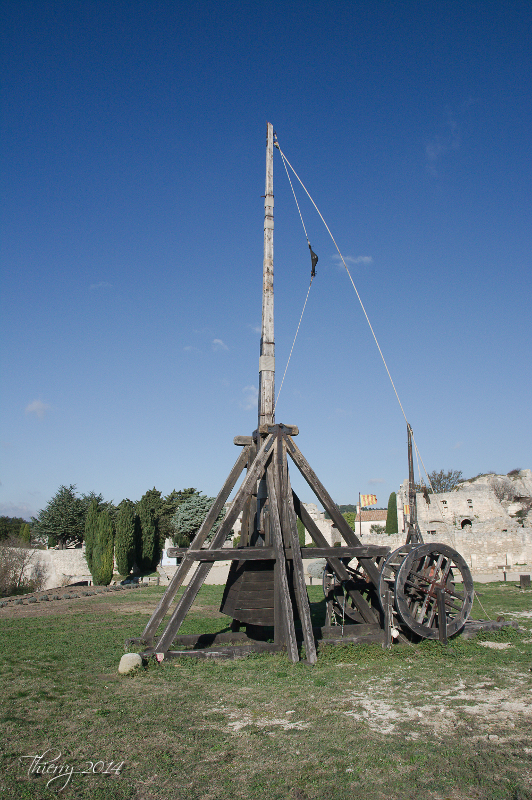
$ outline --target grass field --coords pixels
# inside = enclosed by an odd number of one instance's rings
[[[0,608],[0,629],[2,634],[0,792],[1,798],[64,798],[162,800],[217,800],[224,798],[307,800],[315,799],[411,800],[532,800],[532,592],[523,592],[512,584],[478,585],[482,604],[490,616],[517,620],[520,626],[466,640],[457,637],[446,649],[436,642],[396,646],[389,652],[377,646],[322,647],[317,666],[291,665],[285,656],[252,656],[236,661],[213,662],[184,659],[157,664],[123,677],[116,672],[126,638],[139,635],[163,591],[160,587],[103,593],[90,597]],[[226,628],[228,620],[217,612],[223,588],[205,585],[181,632],[212,632]],[[318,609],[322,590],[311,586],[309,594]],[[476,603],[472,616],[485,616]]]

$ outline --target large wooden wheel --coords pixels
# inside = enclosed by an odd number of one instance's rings
[[[440,590],[444,598],[447,636],[453,636],[464,626],[472,607],[474,595],[473,582],[469,568],[461,555],[449,546],[440,544],[422,544],[413,548],[403,561],[397,573],[395,584],[395,603],[400,619],[408,628],[421,637],[435,639],[439,638],[440,620],[438,610],[438,597]]]

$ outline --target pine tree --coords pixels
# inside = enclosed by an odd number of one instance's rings
[[[387,514],[386,525],[386,533],[390,535],[398,533],[398,527],[397,504],[396,493],[392,492],[389,497]]]
[[[114,528],[111,514],[108,509],[103,509],[98,516],[98,531],[92,554],[92,574],[95,585],[109,585],[113,577],[114,559]]]
[[[71,544],[79,544],[83,541],[86,510],[86,503],[76,495],[76,485],[70,485],[69,487],[61,486],[45,509],[41,510],[36,518],[32,518],[34,535],[44,541],[51,540],[59,543],[61,549]]]
[[[85,530],[84,534],[85,548],[85,557],[90,571],[93,575],[93,552],[98,533],[99,523],[98,525],[99,505],[97,498],[93,498],[89,506],[85,522]]]
[[[136,538],[140,538],[140,527],[135,504],[133,501],[126,499],[119,504],[116,526],[115,545],[117,568],[119,575],[128,575],[135,561],[136,551]]]
[[[185,546],[190,544],[208,513],[215,499],[201,494],[190,496],[185,502],[181,503],[172,521],[174,529],[174,542],[179,543],[178,546]],[[222,509],[210,532],[210,536],[215,533],[225,516],[225,511]]]

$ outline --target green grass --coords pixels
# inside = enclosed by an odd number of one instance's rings
[[[9,619],[0,616],[3,649],[0,676],[3,689],[0,705],[0,797],[38,799],[57,794],[64,798],[159,800],[218,800],[225,798],[272,800],[344,800],[401,800],[413,797],[434,800],[532,800],[532,642],[532,617],[518,616],[522,628],[482,634],[474,640],[454,639],[446,649],[437,642],[395,646],[390,652],[376,646],[322,647],[317,666],[291,665],[285,656],[250,656],[242,660],[214,662],[178,658],[122,677],[116,672],[126,638],[140,635],[164,588],[154,587],[99,595],[72,602],[70,613]],[[40,755],[50,748],[75,770],[88,770],[91,762],[123,763],[120,775],[74,774],[64,789],[58,781],[46,787],[48,776],[27,774],[31,761],[20,757]],[[522,592],[511,584],[479,585],[481,603],[491,617],[531,611],[532,592]],[[213,632],[227,627],[228,619],[217,612],[223,587],[204,586],[181,632]],[[321,588],[309,588],[316,614],[320,614]],[[485,641],[508,646],[501,650],[484,646]],[[484,616],[475,606],[473,616]]]

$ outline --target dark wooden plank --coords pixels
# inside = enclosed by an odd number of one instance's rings
[[[284,550],[279,513],[279,500],[276,489],[274,464],[270,463],[266,471],[268,494],[270,501],[270,516],[272,541],[278,564],[276,595],[276,603],[280,604],[287,650],[289,658],[292,662],[300,661],[295,633],[293,612],[286,569],[286,562],[284,558]]]
[[[245,632],[226,631],[212,634],[178,634],[172,642],[172,646],[209,646],[217,644],[224,644],[233,642],[238,643],[250,642],[249,638]],[[152,649],[157,650],[157,643],[156,641]]]
[[[348,557],[357,558],[385,556],[391,552],[391,547],[367,545],[366,546],[326,547],[306,547],[301,550],[302,557],[306,559],[313,558],[327,558],[331,557],[340,558]]]
[[[272,643],[262,642],[259,641],[249,645],[238,645],[220,648],[216,647],[209,649],[187,650],[170,650],[159,653],[146,652],[146,656],[155,655],[163,656],[164,660],[177,658],[188,657],[203,659],[233,659],[240,658],[252,653],[277,653],[282,652],[284,648]]]
[[[274,559],[274,553],[273,548],[269,548],[257,547],[253,548],[224,548],[213,550],[209,549],[195,550],[190,549],[187,554],[187,557],[196,561],[215,561],[236,560],[240,561],[249,560],[270,560]]]
[[[372,644],[370,643],[382,644],[384,637],[384,632],[381,628],[379,632],[356,635],[351,633],[351,629],[357,626],[344,626],[344,636],[333,637],[319,640],[318,645],[320,647],[324,645],[366,644]]]
[[[242,471],[248,462],[249,458],[249,449],[245,448],[240,454],[209,512],[192,543],[192,547],[199,549],[203,544],[226,501],[234,487]],[[152,640],[162,620],[168,611],[178,590],[182,584],[192,566],[193,561],[185,557],[174,574],[164,594],[155,609],[143,632],[142,637],[147,641]]]
[[[247,446],[252,444],[253,440],[251,436],[247,436],[239,435],[234,437],[233,441],[235,445],[240,446]]]
[[[334,502],[290,436],[285,436],[288,452],[304,478],[330,516],[332,520],[348,545],[363,546],[352,530]],[[369,558],[362,558],[360,561],[374,585],[378,587],[379,572],[373,560]]]
[[[437,600],[438,622],[439,641],[443,645],[447,645],[448,641],[447,632],[447,620],[446,609],[445,594],[440,587],[436,589]]]
[[[212,550],[220,547],[226,539],[243,506],[248,495],[253,491],[257,481],[262,475],[267,464],[271,457],[275,437],[269,436],[264,442],[252,465],[248,470],[245,478],[238,490],[234,500],[227,514],[215,535],[211,544]],[[200,589],[212,566],[212,563],[200,563],[193,577],[181,596],[159,641],[160,653],[169,647],[194,601]],[[202,531],[205,527],[211,511],[202,525],[192,544],[193,547],[200,547],[203,542],[199,538]],[[214,521],[209,524],[208,530],[204,531],[205,539],[212,526]],[[184,558],[184,562],[191,563],[188,558]],[[241,458],[247,453],[244,449]]]
[[[384,602],[384,638],[383,647],[390,650],[392,643],[393,609],[392,604],[392,594],[390,590],[386,590]]]

